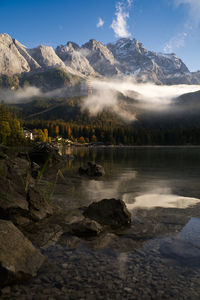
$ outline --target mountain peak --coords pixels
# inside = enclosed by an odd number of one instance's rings
[[[0,34],[0,40],[2,41],[3,40],[12,41],[12,39],[9,34],[5,33],[1,33],[3,34]]]
[[[77,44],[71,41],[67,42],[67,44],[58,46],[55,51],[51,46],[40,45],[36,48],[32,49],[28,49],[15,39],[13,39],[6,33],[0,34],[0,74],[10,75],[45,69],[60,68],[65,71],[82,77],[82,75],[93,76],[99,75],[106,76],[115,76],[120,74],[131,75],[137,80],[141,82],[151,81],[155,83],[164,84],[199,83],[199,73],[190,73],[185,64],[179,59],[175,53],[157,53],[146,49],[143,44],[134,38],[121,38],[114,42],[106,45],[94,39],[91,39],[81,47]]]

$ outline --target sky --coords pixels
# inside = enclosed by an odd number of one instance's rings
[[[0,33],[7,33],[29,48],[35,47],[41,44],[55,47],[61,44],[65,44],[69,41],[73,41],[81,45],[93,38],[105,44],[111,42],[113,42],[122,37],[136,38],[149,50],[168,53],[176,53],[188,67],[192,71],[200,70],[200,0],[91,0],[0,0]]]

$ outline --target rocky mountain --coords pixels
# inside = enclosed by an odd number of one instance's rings
[[[112,53],[106,46],[99,42],[93,39],[91,39],[91,40],[83,45],[81,49],[86,50],[83,52],[95,71],[104,76],[115,76],[119,74],[120,74],[120,70],[118,68],[118,62],[116,62],[114,57]]]
[[[41,45],[36,48],[32,49],[28,49],[15,39],[13,39],[7,34],[0,34],[0,75],[6,75],[10,76],[10,75],[26,73],[31,72],[38,72],[43,71],[49,69],[54,69],[59,68],[68,73],[80,76],[82,76],[80,72],[78,72],[74,69],[67,66],[65,64],[57,55],[52,47],[46,46]]]
[[[135,39],[127,38],[123,38],[113,43],[108,44],[107,46],[113,54],[115,58],[119,63],[121,72],[126,74],[130,74],[135,76],[141,81],[151,81],[159,83],[164,83],[168,84],[171,78],[175,78],[179,77],[181,81],[188,81],[188,79],[185,79],[185,76],[191,74],[186,66],[174,53],[170,54],[166,54],[149,51],[140,43]]]
[[[83,74],[88,75],[95,75],[96,72],[90,64],[88,60],[83,54],[80,47],[75,43],[71,42],[68,42],[65,46],[61,45],[56,48],[56,53],[64,63],[67,66],[71,67],[71,68],[80,72]]]
[[[11,38],[8,34],[0,34],[0,75],[6,75],[10,76],[16,74],[23,74],[43,72],[51,69],[60,69],[68,74],[74,75],[85,78],[92,76],[109,77],[132,76],[134,80],[141,82],[152,82],[158,84],[200,84],[200,72],[190,72],[185,64],[174,53],[170,54],[157,53],[152,51],[148,51],[144,46],[135,39],[125,38],[120,39],[113,43],[109,43],[107,46],[93,39],[81,46],[69,41],[66,45],[59,45],[54,52],[53,47],[41,45],[33,49],[28,49],[16,40]]]
[[[0,74],[6,75],[19,74],[25,72],[29,72],[33,70],[35,70],[40,67],[36,61],[32,58],[31,57],[26,50],[20,43],[15,40],[14,40],[7,34],[0,34]]]

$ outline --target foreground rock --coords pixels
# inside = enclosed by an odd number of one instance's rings
[[[105,171],[103,167],[102,166],[97,164],[93,164],[92,162],[88,162],[87,164],[88,165],[84,167],[80,167],[79,170],[79,174],[82,175],[86,175],[90,177],[97,177],[105,175]]]
[[[84,216],[88,218],[92,219],[104,226],[108,226],[112,229],[120,229],[120,228],[129,226],[131,223],[131,215],[129,211],[127,209],[125,204],[122,200],[110,199],[104,199],[99,202],[95,202],[90,205],[84,212]]]
[[[29,189],[27,193],[27,200],[29,204],[29,211],[32,218],[36,221],[46,218],[48,216],[52,215],[53,211],[52,207],[47,203],[38,190],[33,187],[29,187]]]
[[[62,161],[62,157],[60,156],[58,152],[58,148],[55,147],[47,143],[41,143],[37,145],[29,152],[29,154],[30,160],[40,165],[46,163],[44,162],[48,162],[49,164],[53,163],[57,163],[61,161]]]
[[[1,287],[14,282],[30,278],[36,275],[38,270],[44,261],[44,257],[20,231],[9,221],[4,220],[0,220],[0,285]]]
[[[73,222],[70,226],[71,234],[75,235],[79,237],[83,237],[84,238],[97,236],[102,232],[102,228],[101,225],[96,222],[96,221],[85,218],[85,219],[82,220],[78,222],[74,223]]]
[[[52,214],[52,207],[48,203],[44,197],[42,193],[36,185],[36,180],[32,176],[32,168],[28,160],[17,157],[12,160],[8,158],[1,160],[0,188],[0,215],[2,219],[10,220],[16,225],[25,225],[32,221],[37,221],[42,219]]]

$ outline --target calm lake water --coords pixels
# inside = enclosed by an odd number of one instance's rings
[[[132,215],[132,223],[131,227],[117,235],[110,233],[91,241],[84,241],[77,238],[67,236],[63,238],[55,245],[44,250],[51,264],[44,266],[37,278],[24,290],[24,294],[31,290],[36,295],[36,299],[43,299],[45,289],[50,291],[52,299],[177,299],[200,299],[200,148],[196,147],[191,148],[174,147],[166,148],[162,147],[146,148],[95,148],[65,149],[66,154],[73,154],[75,159],[71,161],[61,170],[62,174],[58,176],[57,184],[53,198],[53,203],[76,212],[76,207],[85,206],[94,201],[98,201],[104,198],[115,198],[122,199],[126,204]],[[90,160],[100,164],[105,168],[106,176],[96,179],[90,179],[78,175],[78,168]]]

